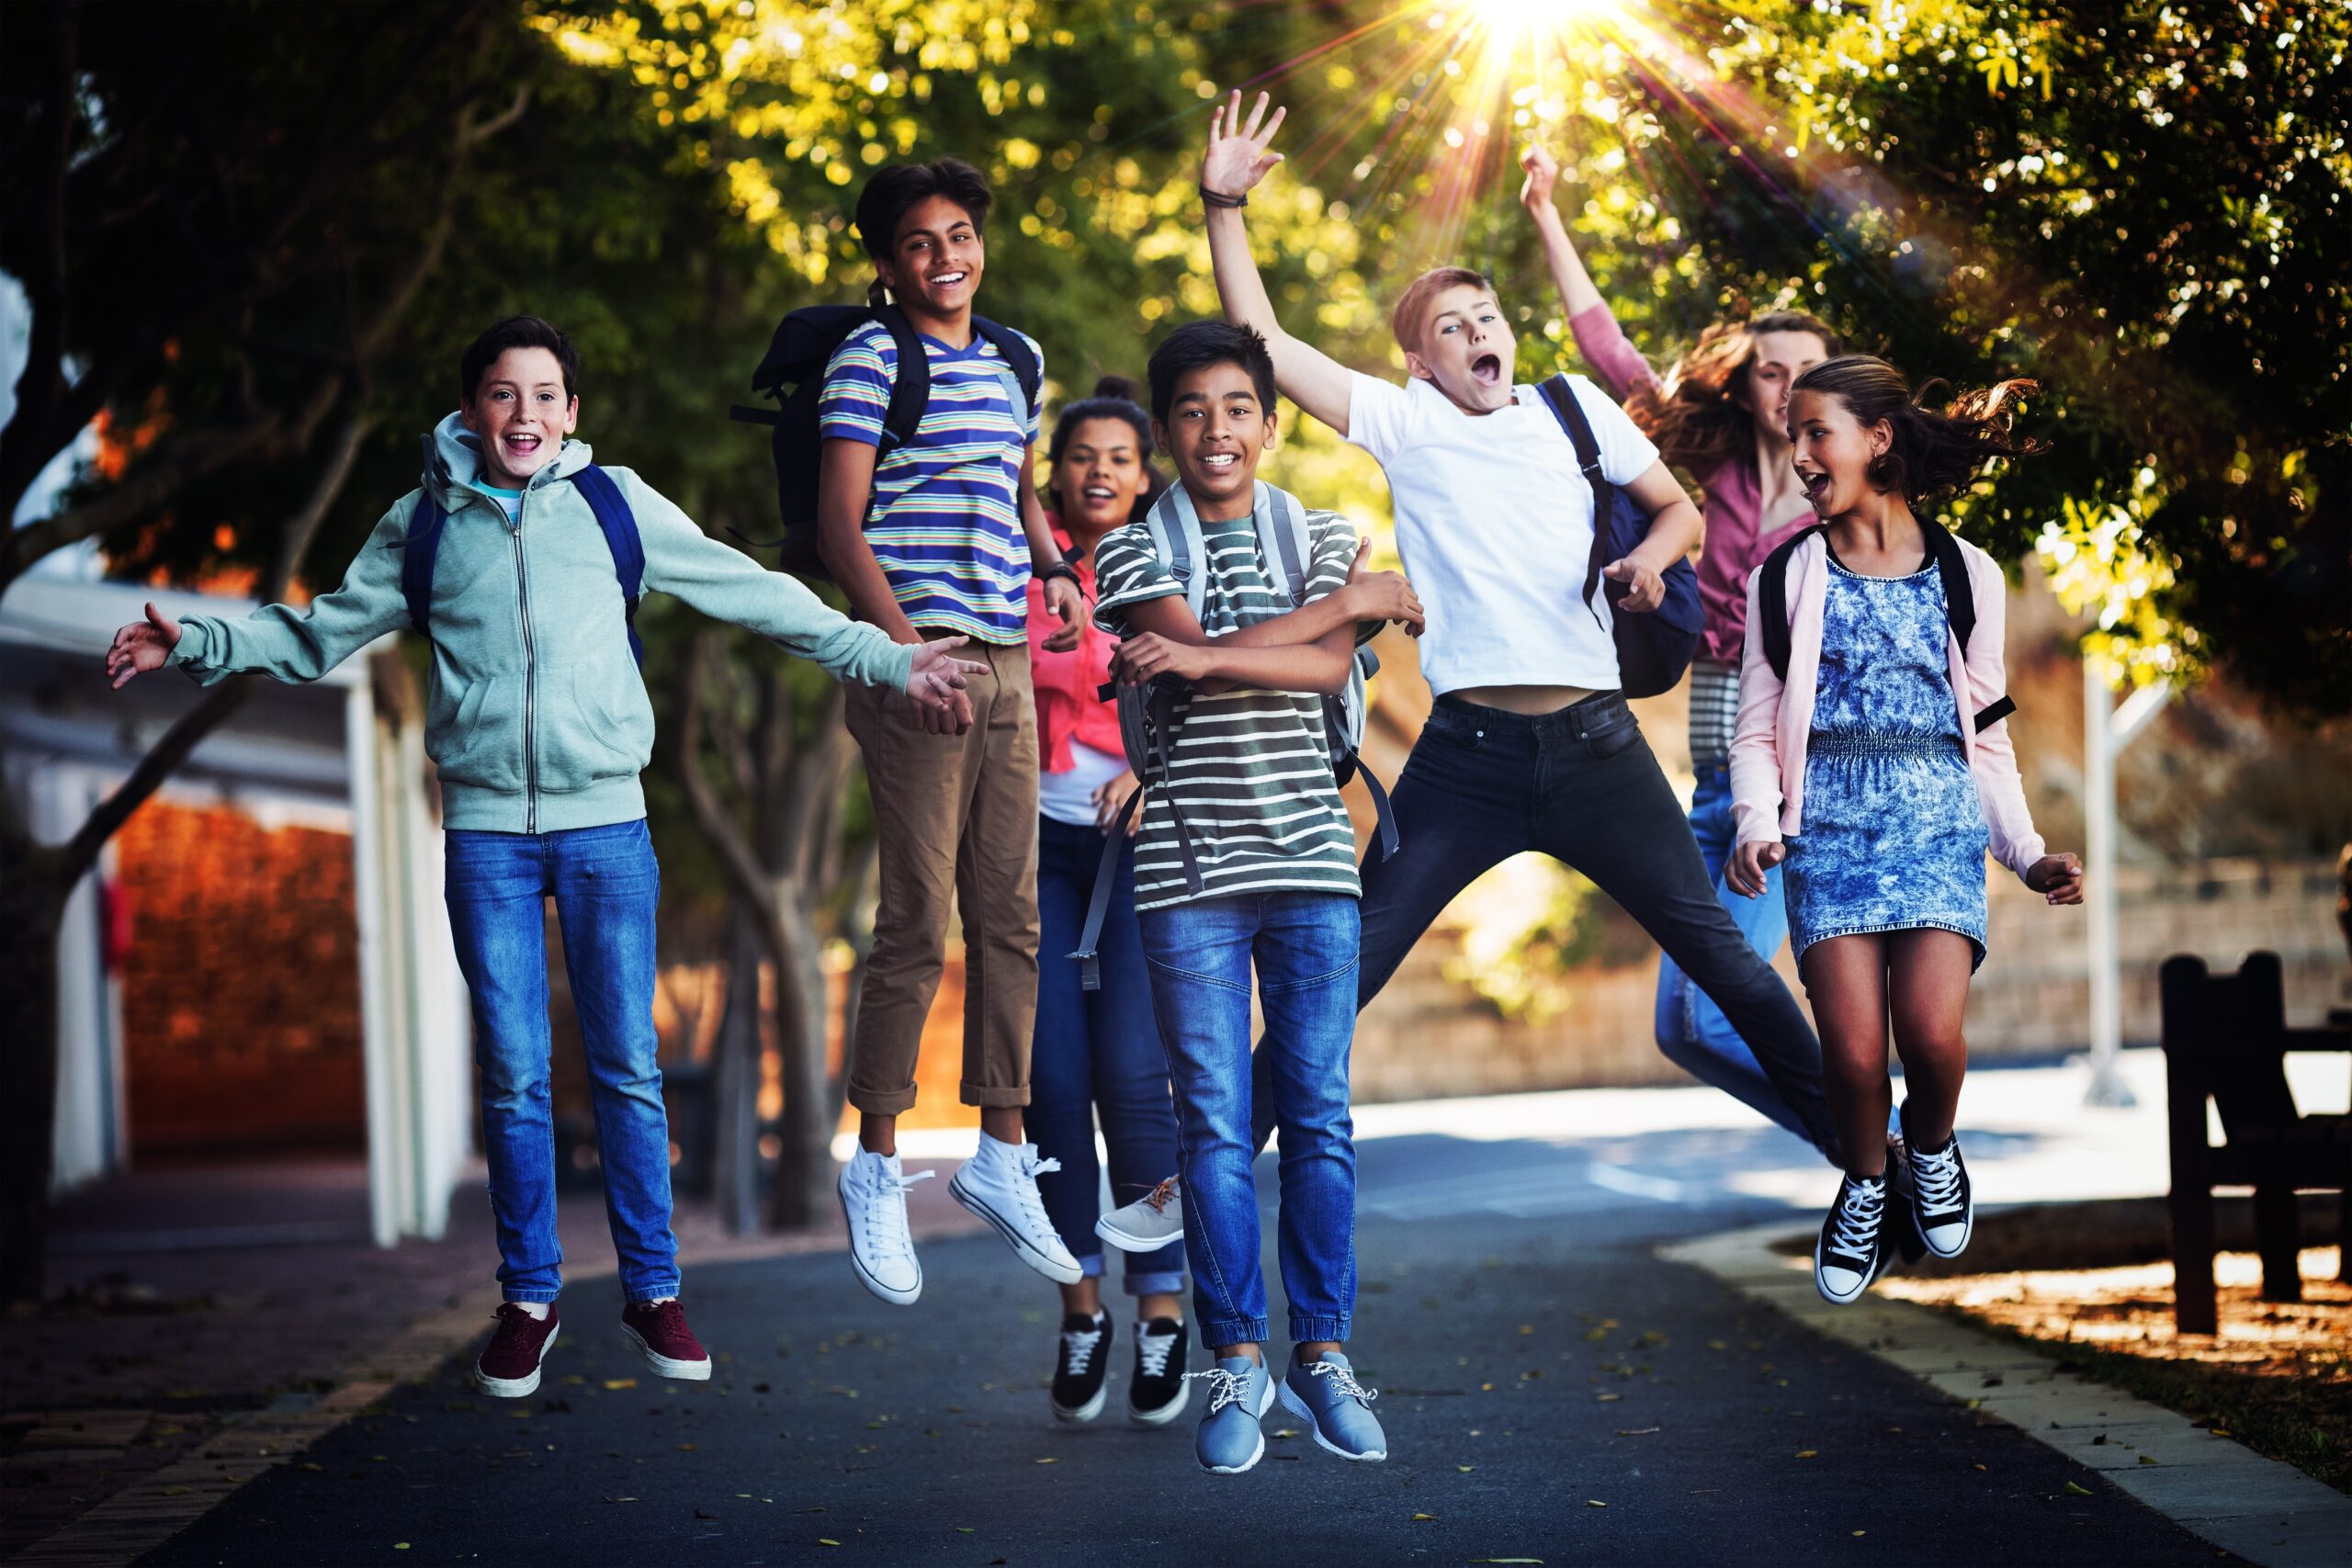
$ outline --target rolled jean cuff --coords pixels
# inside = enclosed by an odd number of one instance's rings
[[[1101,1250],[1084,1255],[1072,1254],[1080,1268],[1083,1278],[1101,1278],[1104,1272],[1104,1259]]]
[[[1351,1319],[1344,1315],[1295,1316],[1289,1320],[1290,1337],[1294,1343],[1328,1342],[1345,1342],[1350,1338]]]
[[[681,1295],[681,1281],[673,1277],[666,1282],[628,1288],[624,1292],[628,1304],[636,1304],[674,1297]]]
[[[964,1104],[982,1108],[1024,1108],[1031,1103],[1031,1090],[1028,1085],[1012,1086],[985,1085],[964,1081],[959,1086],[960,1099]]]
[[[1123,1287],[1125,1294],[1136,1297],[1159,1294],[1177,1294],[1182,1292],[1185,1282],[1185,1274],[1181,1270],[1167,1271],[1130,1271],[1124,1277]]]
[[[1264,1345],[1269,1337],[1266,1319],[1218,1319],[1203,1317],[1200,1337],[1203,1345],[1211,1348],[1249,1344]]]
[[[512,1303],[551,1303],[558,1300],[560,1287],[504,1287],[502,1291],[502,1300]]]

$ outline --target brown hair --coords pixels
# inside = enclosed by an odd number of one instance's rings
[[[1423,315],[1430,299],[1444,289],[1464,286],[1483,288],[1492,295],[1493,284],[1484,274],[1466,267],[1448,266],[1428,271],[1414,280],[1401,296],[1392,314],[1392,330],[1398,344],[1408,352],[1419,352]]]
[[[1902,494],[1914,508],[1966,485],[1991,458],[2033,455],[2047,449],[2042,442],[2013,436],[2010,428],[2018,399],[2039,390],[2037,382],[2018,378],[1953,398],[1940,412],[1924,405],[1942,382],[1929,381],[1915,395],[1897,368],[1876,356],[1847,354],[1810,367],[1798,378],[1791,393],[1812,392],[1838,399],[1864,428],[1884,422],[1894,437],[1888,450],[1870,462],[1864,476],[1875,488]]]
[[[1819,319],[1802,311],[1785,310],[1761,314],[1743,322],[1720,322],[1709,327],[1669,372],[1661,389],[1641,391],[1626,401],[1626,412],[1659,448],[1661,457],[1670,465],[1698,472],[1715,466],[1748,447],[1753,412],[1747,402],[1747,376],[1756,358],[1756,337],[1767,333],[1793,332],[1817,335],[1828,355],[1838,355],[1841,346],[1838,333]]]

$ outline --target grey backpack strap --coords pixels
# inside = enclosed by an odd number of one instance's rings
[[[1295,609],[1306,603],[1306,561],[1311,552],[1303,507],[1293,494],[1261,481],[1257,486],[1252,514],[1261,555],[1271,575],[1279,577],[1272,586],[1278,598],[1286,599],[1286,609]]]
[[[1117,879],[1118,862],[1128,837],[1128,825],[1143,798],[1143,787],[1131,792],[1109,830],[1090,895],[1078,949],[1067,956],[1080,964],[1082,991],[1100,991],[1099,943]]]
[[[1197,512],[1182,484],[1170,485],[1147,514],[1147,528],[1162,560],[1183,590],[1188,605],[1198,623],[1204,609],[1207,572],[1198,565],[1204,556],[1203,536]]]

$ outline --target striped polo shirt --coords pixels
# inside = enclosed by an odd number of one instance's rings
[[[1361,897],[1351,825],[1332,775],[1320,695],[1242,687],[1219,695],[1186,694],[1176,705],[1171,786],[1148,788],[1135,853],[1136,907],[1140,912],[1191,901],[1174,818],[1180,811],[1193,839],[1206,899],[1285,889]],[[1210,637],[1223,636],[1283,613],[1250,517],[1226,522],[1202,521],[1205,585],[1200,622]],[[1128,635],[1127,606],[1185,592],[1155,550],[1148,529],[1138,523],[1107,534],[1096,547],[1097,625],[1115,636]],[[1331,512],[1307,511],[1306,517],[1311,547],[1304,596],[1311,603],[1343,586],[1356,550],[1356,535],[1345,519]]]
[[[930,400],[911,439],[880,457],[864,532],[900,607],[914,626],[964,632],[980,642],[1023,643],[1030,554],[1019,514],[1024,449],[1039,433],[1035,411],[1020,406],[1019,385],[1002,354],[976,333],[969,347],[959,350],[924,333],[931,379]],[[898,354],[888,328],[876,322],[859,328],[843,340],[826,367],[819,407],[820,439],[843,438],[880,446]],[[1043,368],[1042,350],[1022,334]]]

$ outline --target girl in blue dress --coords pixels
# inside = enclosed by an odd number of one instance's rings
[[[1855,1300],[1883,1269],[1889,1179],[1909,1239],[1941,1257],[1961,1252],[1973,1225],[1970,1189],[1952,1128],[1965,1062],[1962,1025],[1969,980],[1984,955],[1986,851],[2054,905],[2082,902],[2082,868],[2073,853],[2049,854],[2030,824],[2004,717],[2003,575],[1992,558],[1914,512],[1973,478],[1987,460],[2034,451],[2007,434],[2010,405],[2031,383],[2009,381],[1939,413],[1917,406],[1899,371],[1869,355],[1826,360],[1797,378],[1788,409],[1794,465],[1821,523],[1774,552],[1752,578],[1732,774],[1737,843],[1726,880],[1750,897],[1764,892],[1766,870],[1783,862],[1792,939],[1823,1043],[1825,1091],[1838,1126],[1845,1174],[1816,1247],[1816,1286],[1833,1303]],[[1885,1137],[1892,1092],[1887,1069],[1889,1021],[1906,1079],[1899,1140]],[[1778,573],[1786,644],[1767,638],[1761,583]]]

